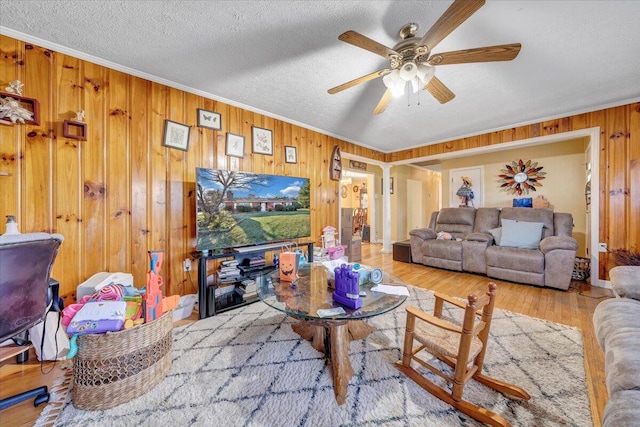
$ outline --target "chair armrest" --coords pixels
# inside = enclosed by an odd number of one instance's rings
[[[434,295],[436,299],[440,299],[458,307],[462,309],[466,309],[467,301],[460,301],[449,296],[444,294],[439,293],[435,292]]]
[[[421,320],[443,329],[453,332],[461,334],[462,332],[462,328],[449,322],[443,320],[434,316],[428,314],[413,306],[408,306],[406,309],[408,315],[413,315]]]
[[[423,228],[419,229],[416,229],[412,230],[408,233],[412,236],[418,237],[423,240],[431,240],[436,239],[437,235],[437,234],[434,230],[427,228]]]
[[[541,240],[540,244],[540,248],[543,253],[548,253],[554,250],[571,250],[575,251],[578,249],[578,245],[577,241],[573,237],[563,236],[551,236]]]
[[[476,233],[470,233],[466,235],[464,240],[469,241],[475,241],[488,243],[492,243],[494,238],[493,238],[492,234],[475,232]]]
[[[616,266],[609,271],[609,275],[611,280],[611,285],[616,296],[630,298],[640,300],[640,266]]]

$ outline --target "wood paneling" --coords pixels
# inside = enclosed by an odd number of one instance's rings
[[[607,244],[609,249],[634,247],[640,250],[640,102],[616,107],[504,130],[387,154],[385,160],[391,162],[474,148],[595,127],[600,127],[600,162],[598,169],[600,180],[600,188],[592,190],[592,197],[599,197],[600,206],[599,211],[600,226],[599,241]],[[613,257],[600,253],[599,275],[601,279],[607,279],[609,269],[615,265]]]
[[[313,240],[318,240],[324,225],[339,226],[336,202],[338,183],[328,178],[328,160],[335,144],[345,151],[382,161],[384,154],[259,114],[145,80],[5,36],[0,36],[0,86],[18,79],[25,83],[24,95],[40,101],[40,125],[0,125],[0,172],[9,174],[0,176],[0,217],[16,215],[21,232],[47,231],[62,234],[65,238],[52,273],[61,284],[61,294],[73,298],[77,285],[98,271],[130,271],[138,288],[147,284],[148,250],[165,250],[163,272],[166,294],[194,293],[195,270],[190,277],[182,271],[182,262],[195,248],[195,167],[204,167],[309,177],[312,183],[311,226]],[[162,146],[165,118],[191,126],[190,149],[186,152]],[[273,130],[275,152],[270,156],[251,153],[251,129],[253,125]],[[89,135],[85,142],[62,137],[62,123],[83,109]],[[245,157],[241,159],[225,156],[225,138],[227,131],[245,136]],[[203,108],[222,113],[222,131],[197,127],[197,108]],[[284,145],[297,147],[298,164],[285,164]]]
[[[194,292],[189,278],[182,270],[182,261],[195,249],[194,211],[195,167],[203,167],[310,177],[312,184],[312,239],[318,240],[324,225],[338,226],[338,183],[328,179],[328,162],[334,146],[354,155],[388,162],[432,155],[597,126],[601,128],[600,240],[612,248],[638,245],[640,225],[640,104],[628,105],[387,154],[359,146],[285,122],[148,81],[8,37],[0,35],[0,85],[19,79],[25,83],[24,95],[40,101],[40,125],[0,126],[0,171],[11,175],[1,176],[0,217],[15,214],[22,232],[43,231],[62,233],[65,238],[52,275],[60,281],[63,295],[72,295],[77,285],[98,271],[128,271],[133,273],[137,287],[146,285],[147,250],[165,250],[163,272],[167,294]],[[162,146],[165,118],[191,126],[190,151],[184,152]],[[87,142],[62,137],[62,122],[79,109],[85,110],[88,129]],[[254,154],[251,149],[251,125],[272,129],[274,138],[274,156]],[[222,131],[197,127],[196,108],[204,108],[222,113]],[[245,136],[245,158],[225,156],[225,138],[227,131]],[[286,145],[296,146],[298,153],[298,164],[285,164],[283,150]],[[605,278],[613,260],[605,256],[600,264],[601,278]]]

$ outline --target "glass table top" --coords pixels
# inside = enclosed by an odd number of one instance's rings
[[[366,292],[366,296],[361,297],[363,304],[359,309],[353,309],[342,305],[332,299],[333,289],[329,287],[329,280],[331,276],[325,266],[319,263],[309,263],[301,266],[298,271],[299,278],[294,283],[281,281],[279,271],[275,271],[259,281],[258,294],[261,300],[270,306],[291,316],[302,319],[345,320],[362,319],[382,314],[395,308],[402,304],[407,297],[371,291],[375,284],[368,282],[360,285],[360,291]],[[346,313],[327,317],[319,317],[317,311],[319,309],[329,309],[339,307],[343,307]],[[405,285],[401,280],[387,273],[383,273],[382,285]]]

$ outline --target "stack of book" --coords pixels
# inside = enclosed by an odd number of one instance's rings
[[[238,266],[238,261],[234,259],[232,260],[226,260],[221,262],[218,273],[218,281],[221,285],[233,283],[238,281],[241,272]]]
[[[246,300],[254,298],[257,296],[257,284],[255,280],[250,278],[248,279],[242,280],[242,282],[236,285],[235,289],[236,293],[242,296],[243,300],[247,301]]]

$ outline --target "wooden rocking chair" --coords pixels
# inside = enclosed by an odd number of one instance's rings
[[[510,426],[509,422],[499,415],[462,399],[465,384],[472,378],[485,385],[503,393],[528,400],[531,396],[521,388],[486,376],[482,372],[494,305],[497,285],[492,282],[488,284],[488,291],[484,296],[469,295],[467,304],[436,292],[435,297],[434,315],[432,316],[414,307],[407,307],[406,327],[402,360],[396,362],[396,366],[425,390],[464,413],[484,423],[494,426]],[[451,390],[436,385],[411,366],[412,359],[452,384]],[[451,376],[417,356],[423,350],[427,351],[454,369]],[[444,301],[465,310],[462,326],[454,319],[442,315]],[[414,339],[421,344],[414,350],[413,345]],[[420,321],[416,326],[416,318]]]

